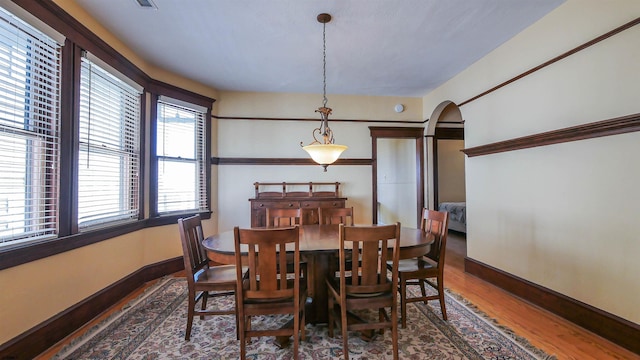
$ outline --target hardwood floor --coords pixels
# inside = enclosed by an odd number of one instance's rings
[[[527,339],[535,346],[544,350],[549,354],[555,355],[559,359],[595,359],[599,360],[608,359],[640,359],[640,356],[633,353],[577,326],[547,311],[532,305],[482,280],[464,272],[464,258],[466,254],[466,242],[464,234],[450,232],[447,247],[445,274],[445,286],[469,300],[485,313],[497,320],[499,324],[506,326],[511,329],[518,335]],[[119,310],[132,299],[139,295],[150,283],[134,292],[100,316],[61,342],[42,354],[35,359],[48,359],[63,347],[75,338],[82,335],[89,328],[114,312]],[[177,276],[185,275],[179,272]]]
[[[545,310],[530,304],[491,284],[464,272],[464,258],[466,254],[466,240],[463,233],[449,232],[448,237],[445,272],[445,287],[461,295],[470,301],[485,313],[513,331],[518,335],[527,339],[535,346],[560,359],[640,359],[639,356],[615,344]]]

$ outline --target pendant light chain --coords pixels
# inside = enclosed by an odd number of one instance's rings
[[[326,95],[326,30],[325,32],[326,27],[326,23],[323,23],[323,107],[327,107],[327,103],[328,101]]]

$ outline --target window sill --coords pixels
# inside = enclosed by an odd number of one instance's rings
[[[0,249],[0,270],[9,268],[27,263],[75,249],[136,231],[151,227],[175,224],[179,218],[194,215],[196,213],[190,213],[153,218],[108,228],[61,237],[36,243],[27,243],[14,247],[9,247],[5,249]],[[209,212],[199,213],[203,219],[211,219],[211,213]]]

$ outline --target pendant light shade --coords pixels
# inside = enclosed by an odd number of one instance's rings
[[[328,144],[311,144],[303,147],[315,162],[321,165],[329,165],[335,162],[339,157],[348,147],[344,145]]]

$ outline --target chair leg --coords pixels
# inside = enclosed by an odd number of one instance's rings
[[[386,313],[385,309],[383,308],[379,308],[378,312],[379,317],[378,321],[381,323],[385,321]],[[384,328],[381,328],[379,333],[382,335],[384,334]]]
[[[239,340],[240,338],[239,316],[238,313],[238,300],[237,291],[234,295],[235,301],[235,313],[236,331],[236,339]]]
[[[206,310],[207,305],[208,295],[209,295],[207,291],[203,291],[202,296],[201,307],[202,311]],[[200,319],[203,320],[204,320],[205,316],[201,314]]]
[[[293,322],[294,320],[293,329],[293,338],[294,342],[293,347],[293,359],[296,360],[298,359],[299,337],[300,338],[299,334],[300,328],[300,320],[299,316],[295,316],[295,312],[294,315]]]
[[[190,340],[191,329],[192,329],[193,318],[195,314],[195,294],[193,294],[189,293],[188,309],[187,320],[187,325],[185,335],[185,340],[188,341]]]
[[[239,329],[238,334],[239,332],[240,352],[240,358],[241,360],[245,360],[246,356],[246,338],[245,325],[246,325],[244,316],[240,314],[240,318],[238,322],[239,324]]]
[[[426,296],[425,282],[424,279],[418,279],[421,290],[422,298],[426,298],[427,294]],[[427,305],[428,300],[425,299],[424,302],[425,305]]]
[[[437,281],[438,283],[438,293],[440,305],[443,317],[445,321],[447,320],[447,316],[445,303],[444,294],[444,290],[443,281],[442,277],[438,277]]]
[[[328,333],[329,337],[333,338],[334,336],[334,302],[333,298],[330,293],[328,299]]]
[[[397,305],[395,306],[392,305],[391,312],[392,335],[393,355],[394,360],[398,360],[399,341],[398,330],[398,316]]]
[[[401,315],[402,329],[406,328],[407,324],[406,317],[407,317],[406,312],[407,299],[406,294],[406,286],[407,288],[406,280],[405,278],[401,278],[400,290],[401,294],[400,298],[401,304]]]
[[[341,329],[343,340],[343,351],[344,359],[347,360],[349,359],[348,346],[348,330],[346,305],[345,304],[341,304]]]
[[[305,304],[300,305],[304,308],[303,309],[301,312],[301,317],[300,315],[301,320],[300,327],[301,325],[300,332],[301,330],[300,337],[301,335],[301,340],[305,341],[306,339],[306,318],[305,320],[306,315],[304,309]]]

